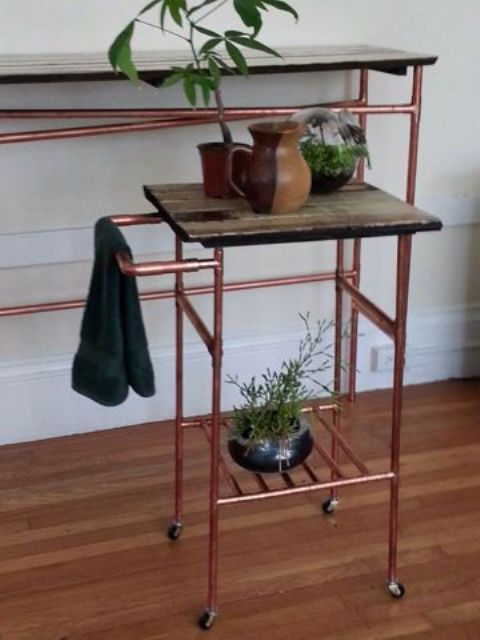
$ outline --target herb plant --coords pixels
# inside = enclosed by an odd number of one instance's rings
[[[298,419],[303,403],[313,396],[313,390],[306,385],[310,382],[335,398],[334,390],[318,380],[318,376],[331,368],[333,360],[331,352],[332,344],[322,346],[326,336],[334,324],[325,320],[316,322],[316,327],[312,330],[309,315],[300,315],[305,327],[305,337],[300,341],[297,356],[283,362],[278,371],[266,370],[259,379],[253,377],[247,382],[239,382],[237,377],[227,376],[227,382],[236,386],[244,403],[240,408],[234,407],[232,435],[242,437],[252,443],[264,440],[284,440],[295,433],[299,427]]]
[[[249,76],[249,68],[244,52],[249,49],[263,52],[280,58],[280,54],[260,41],[258,37],[263,25],[264,13],[272,9],[288,13],[298,20],[298,13],[285,0],[151,0],[137,15],[116,38],[109,50],[109,59],[112,67],[128,76],[132,81],[137,82],[139,77],[137,68],[133,59],[131,43],[137,25],[145,25],[159,29],[164,34],[181,40],[189,47],[191,54],[191,61],[183,66],[174,66],[163,84],[165,86],[181,83],[187,100],[194,107],[198,104],[199,92],[206,107],[210,104],[212,93],[215,97],[219,118],[219,122],[225,143],[232,144],[231,134],[224,120],[224,107],[220,88],[222,71],[232,72],[232,66],[243,76]],[[228,29],[221,33],[206,26],[206,20],[219,9],[226,5],[231,5],[244,27],[243,31]],[[145,20],[142,16],[154,8],[158,11],[158,23],[152,23]]]
[[[352,175],[355,170],[357,162],[360,158],[366,158],[368,163],[370,160],[368,148],[365,144],[327,144],[323,142],[315,136],[307,136],[300,142],[300,148],[303,155],[313,174],[320,174],[324,176],[334,178],[346,175]]]

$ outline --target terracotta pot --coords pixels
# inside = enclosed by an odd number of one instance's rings
[[[229,157],[232,150],[239,148],[248,148],[248,145],[237,143],[229,144],[221,143],[205,143],[198,145],[202,163],[204,192],[207,197],[218,198],[229,198],[238,197],[237,191],[232,187],[229,174]],[[242,174],[245,170],[245,163],[241,157],[236,158],[232,168],[235,180],[242,181]]]
[[[264,122],[251,125],[249,129],[254,141],[253,147],[247,149],[241,148],[232,150],[230,154],[230,181],[238,194],[246,198],[253,210],[258,213],[285,214],[294,212],[302,206],[308,197],[311,186],[311,172],[298,147],[298,141],[304,130],[304,124],[291,121],[282,122]],[[240,158],[247,160],[247,171],[238,178],[234,172],[235,162]]]

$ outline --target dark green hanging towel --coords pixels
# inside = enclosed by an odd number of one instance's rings
[[[149,397],[155,394],[154,374],[148,347],[135,278],[122,274],[116,262],[115,253],[121,251],[132,255],[130,249],[118,227],[108,218],[102,218],[95,225],[95,256],[88,297],[81,328],[79,348],[74,359],[72,373],[72,386],[75,391],[105,406],[117,406],[125,400],[130,386],[141,396]]]

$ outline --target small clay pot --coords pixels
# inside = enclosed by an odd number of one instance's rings
[[[230,155],[233,149],[242,148],[248,148],[248,145],[240,143],[227,144],[220,142],[216,143],[203,143],[198,145],[202,163],[203,178],[204,190],[205,196],[215,198],[233,198],[238,197],[238,193],[231,185],[229,171]],[[243,173],[246,171],[246,163],[242,156],[237,156],[233,162],[232,170],[236,180],[243,181]]]

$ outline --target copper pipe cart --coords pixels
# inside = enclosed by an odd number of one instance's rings
[[[199,622],[204,630],[211,627],[218,613],[217,590],[218,524],[220,506],[326,489],[331,497],[323,504],[325,513],[331,513],[338,504],[338,488],[387,480],[390,484],[389,554],[387,584],[392,596],[401,597],[404,591],[396,573],[400,438],[404,353],[412,234],[441,229],[439,220],[414,208],[422,93],[423,66],[434,64],[437,57],[363,45],[286,49],[282,60],[273,60],[258,53],[248,60],[254,74],[264,74],[347,70],[358,70],[359,92],[356,98],[327,106],[351,109],[365,128],[369,115],[407,115],[410,125],[407,173],[406,204],[364,183],[364,166],[360,164],[356,183],[327,198],[313,197],[298,215],[276,220],[254,216],[237,201],[205,201],[198,185],[172,185],[146,188],[146,194],[160,215],[118,215],[112,219],[121,226],[167,222],[176,234],[175,259],[170,261],[136,264],[124,255],[117,256],[120,268],[131,275],[148,276],[175,274],[175,290],[161,289],[142,294],[142,300],[175,298],[176,308],[176,394],[175,513],[168,537],[178,539],[183,524],[182,497],[183,445],[185,428],[198,428],[204,433],[210,446],[209,550],[207,607]],[[220,413],[223,329],[223,293],[315,282],[334,283],[336,324],[335,349],[340,354],[345,294],[351,298],[348,397],[355,400],[358,317],[362,313],[393,340],[395,350],[390,467],[380,473],[371,472],[341,434],[339,414],[335,407],[318,404],[308,409],[319,428],[330,436],[330,448],[317,441],[315,455],[330,475],[325,480],[309,460],[302,467],[300,480],[295,473],[281,474],[281,488],[260,475],[253,475],[254,491],[250,483],[245,488],[220,453],[220,433],[223,422]],[[7,145],[122,133],[132,133],[216,122],[213,110],[121,108],[108,109],[0,108],[0,120],[10,121],[64,119],[112,119],[111,123],[0,133],[0,144]],[[229,283],[224,282],[224,249],[233,246],[262,245],[273,243],[336,240],[336,263],[330,272]],[[0,84],[41,82],[45,83],[116,79],[103,55],[0,56]],[[390,318],[360,291],[361,238],[389,235],[397,236],[396,317]],[[209,417],[192,420],[183,416],[183,321],[186,314],[212,356],[212,409]],[[376,71],[403,76],[413,68],[411,101],[399,104],[371,104],[369,100],[369,72]],[[142,80],[159,86],[180,54],[143,53],[138,58]],[[84,307],[84,300],[58,300],[29,305],[1,307],[0,318]],[[227,121],[291,115],[300,105],[226,108]],[[211,331],[196,311],[191,296],[213,294],[214,326]],[[210,259],[183,259],[184,242],[197,242],[214,251]],[[214,272],[212,285],[186,287],[184,274],[205,269]],[[351,266],[345,267],[346,243],[353,242]],[[341,374],[338,364],[335,371],[335,388],[340,392]],[[220,491],[220,473],[224,473],[229,491]],[[346,471],[340,462],[341,451],[350,463]],[[233,229],[229,220],[233,217],[237,221]]]
[[[357,183],[328,196],[312,196],[298,213],[278,216],[254,214],[243,201],[238,199],[217,201],[203,197],[202,185],[161,185],[144,188],[146,196],[158,210],[160,220],[167,223],[176,235],[174,262],[135,265],[128,257],[119,256],[119,264],[126,273],[141,275],[175,274],[176,336],[175,513],[167,535],[173,540],[179,539],[183,525],[183,483],[184,433],[187,428],[200,428],[205,435],[210,449],[208,589],[206,610],[198,622],[204,630],[211,627],[218,613],[217,585],[220,507],[250,501],[328,490],[331,497],[323,503],[324,513],[332,513],[338,503],[337,490],[343,487],[382,481],[390,482],[389,554],[386,586],[394,597],[401,597],[406,592],[397,575],[397,537],[399,490],[400,436],[408,293],[412,237],[415,233],[442,229],[440,220],[369,185]],[[302,466],[302,474],[280,473],[283,488],[271,486],[271,477],[253,474],[257,489],[243,487],[241,478],[222,455],[220,447],[222,426],[221,405],[223,334],[223,294],[235,288],[224,284],[224,250],[229,247],[254,245],[259,247],[274,243],[336,240],[336,269],[318,279],[333,282],[336,296],[334,390],[341,392],[340,368],[342,339],[343,301],[345,293],[350,297],[354,309],[365,316],[393,341],[395,353],[392,409],[390,467],[382,472],[372,472],[351,447],[340,431],[340,413],[335,406],[318,403],[306,409],[315,420],[317,429],[324,428],[330,437],[330,451],[317,441],[316,452],[331,476],[325,481],[309,459]],[[392,235],[397,237],[396,311],[394,319],[390,317],[363,294],[356,285],[356,268],[345,269],[345,243],[350,240]],[[200,419],[186,419],[183,408],[184,380],[183,325],[185,316],[189,319],[212,357],[212,395],[210,416]],[[206,269],[213,271],[213,285],[203,291],[213,294],[213,330],[209,329],[195,309],[185,285],[184,273]],[[211,259],[183,260],[183,243],[197,243],[214,250]],[[242,284],[241,289],[298,284],[305,280],[302,276]],[[340,450],[354,468],[347,471],[341,463]],[[221,491],[220,473],[225,475],[227,489]]]

